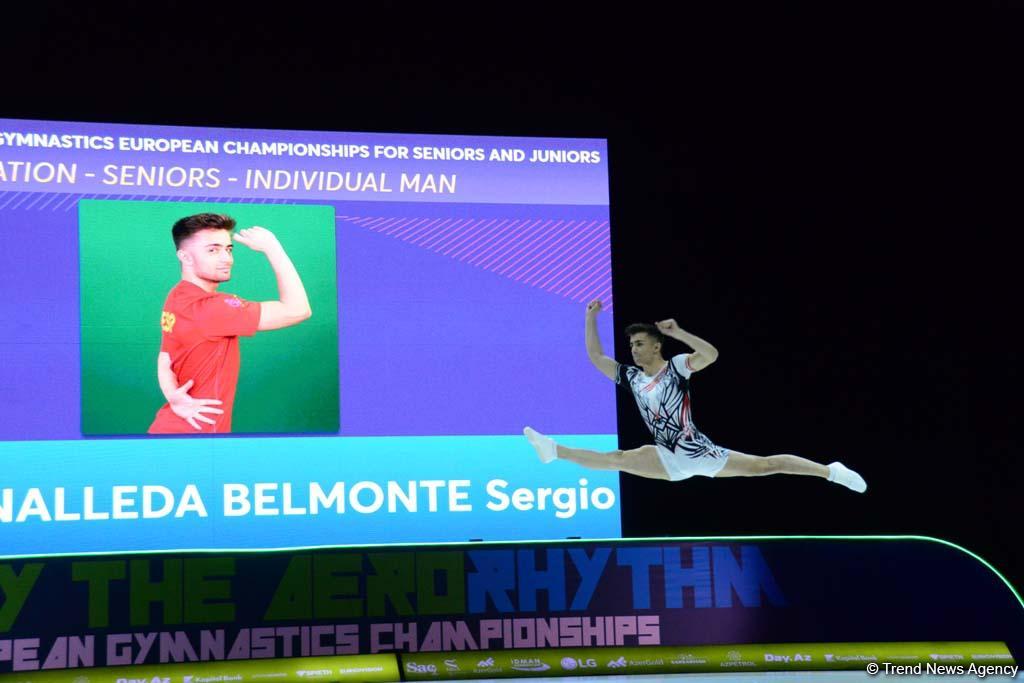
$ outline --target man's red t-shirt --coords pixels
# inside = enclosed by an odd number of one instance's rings
[[[203,413],[216,422],[212,425],[198,420],[201,430],[197,431],[182,418],[174,414],[167,403],[162,407],[148,430],[149,434],[210,433],[226,433],[231,431],[232,412],[240,366],[239,336],[252,336],[257,330],[260,317],[260,305],[225,293],[211,293],[192,283],[182,280],[171,290],[166,300],[161,318],[162,338],[161,351],[169,354],[179,386],[190,380],[195,380],[188,393],[196,398],[221,400],[222,415]]]

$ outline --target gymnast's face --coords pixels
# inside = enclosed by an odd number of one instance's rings
[[[178,255],[184,267],[191,269],[196,276],[209,282],[225,282],[230,280],[233,263],[233,249],[231,231],[222,229],[207,229],[198,231],[182,243]]]
[[[653,364],[662,359],[661,350],[661,343],[657,341],[648,334],[641,332],[630,336],[629,340],[630,348],[634,362],[638,365],[643,366],[647,366]]]

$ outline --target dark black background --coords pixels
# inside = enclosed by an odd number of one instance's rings
[[[753,454],[793,452],[826,462],[838,459],[863,473],[870,487],[864,496],[815,480],[787,477],[669,483],[623,478],[624,532],[629,535],[908,533],[936,536],[964,545],[989,560],[1018,586],[1023,586],[1018,422],[1021,177],[1021,9],[964,4],[959,7],[767,3],[702,6],[511,4],[453,6],[392,3],[326,6],[293,2],[271,6],[170,3],[87,7],[41,2],[3,8],[0,116],[24,118],[361,131],[608,137],[611,175],[616,319],[622,324],[671,317],[720,348],[720,360],[694,379],[696,423],[717,442]],[[618,406],[623,446],[638,446],[648,438],[628,394]]]

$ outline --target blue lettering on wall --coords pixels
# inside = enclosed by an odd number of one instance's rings
[[[537,593],[542,590],[548,592],[548,608],[553,611],[566,610],[566,579],[563,549],[546,549],[547,570],[541,570],[536,567],[536,550],[517,550],[519,610],[537,611]]]
[[[470,614],[486,612],[488,596],[498,612],[514,612],[515,608],[509,594],[515,587],[515,564],[513,550],[501,550],[499,551],[471,551],[467,553],[476,569],[467,575],[467,589]]]
[[[576,611],[581,611],[587,609],[599,582],[611,553],[611,549],[607,547],[599,547],[594,549],[593,555],[588,557],[585,550],[580,548],[573,548],[568,551],[571,559],[580,575],[580,583],[572,602],[570,609]]]
[[[631,567],[633,602],[633,609],[650,609],[650,567],[662,563],[662,547],[632,547],[630,548],[619,548],[616,553],[618,565]]]
[[[693,589],[693,607],[708,608],[712,606],[712,578],[709,549],[705,545],[692,548],[689,566],[682,566],[680,547],[664,547],[664,574],[665,606],[669,608],[681,608],[688,605],[684,605],[684,588],[689,587]]]
[[[745,545],[740,548],[741,567],[729,546],[716,546],[712,548],[714,572],[715,607],[726,608],[732,607],[732,591],[736,593],[742,606],[747,607],[760,607],[762,590],[772,606],[784,606],[785,600],[770,570],[759,549],[755,546]]]

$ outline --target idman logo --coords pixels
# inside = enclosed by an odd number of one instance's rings
[[[628,666],[624,656],[620,656],[618,659],[612,660],[608,662],[608,668],[624,668]]]
[[[234,308],[240,308],[243,304],[241,300],[237,297],[232,296],[224,299],[224,302],[228,305]]]
[[[433,664],[418,664],[414,662],[407,662],[405,668],[408,673],[433,674],[437,674],[437,667]]]
[[[493,657],[488,657],[487,659],[479,661],[477,664],[477,667],[482,668],[489,668],[493,667],[495,663]]]
[[[546,663],[542,662],[538,659],[534,658],[518,659],[513,658],[511,668],[518,671],[539,672],[546,671],[552,668]]]

